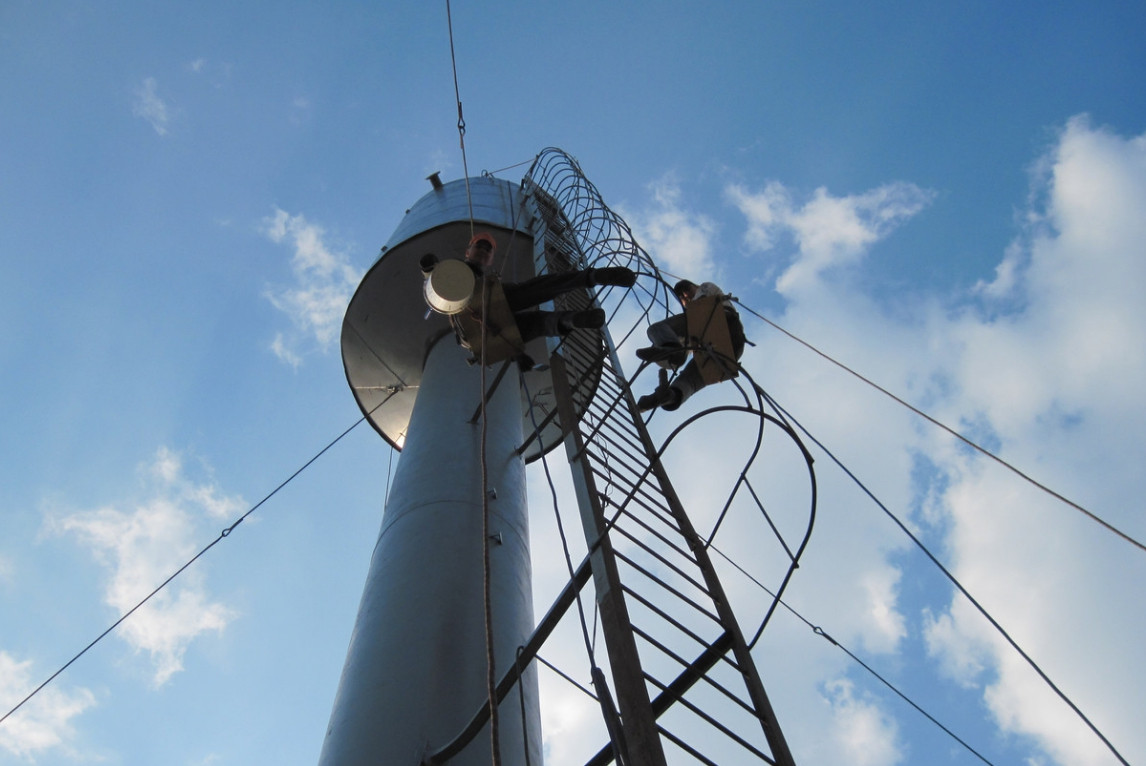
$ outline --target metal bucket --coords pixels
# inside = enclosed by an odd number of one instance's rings
[[[475,274],[467,264],[460,260],[453,259],[443,261],[437,264],[425,280],[424,293],[427,304],[436,312],[448,315],[456,314],[466,308],[472,297],[476,281]]]

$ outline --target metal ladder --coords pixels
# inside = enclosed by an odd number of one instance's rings
[[[549,359],[553,389],[531,393],[535,428],[519,449],[522,454],[559,428],[570,465],[588,554],[569,579],[497,685],[495,696],[498,707],[517,691],[520,675],[533,663],[546,664],[599,701],[608,737],[585,765],[656,766],[683,763],[721,765],[757,762],[795,765],[742,632],[709,555],[672,486],[638,410],[608,331],[578,329],[554,342]],[[589,215],[569,220],[570,207],[586,209],[583,191],[588,188],[588,208],[602,204],[573,161],[558,150],[547,150],[555,160],[552,175],[535,184],[532,170],[523,183],[538,271],[559,272],[591,265],[623,265],[630,240],[625,229],[618,238],[614,222]],[[612,684],[599,667],[592,667],[592,691],[546,661],[540,653],[591,581]],[[484,705],[454,740],[424,757],[423,765],[445,764],[464,750],[489,721],[491,707]],[[555,300],[558,310],[582,310],[594,306],[601,296],[576,290]],[[572,189],[579,202],[560,201],[550,192],[555,185]],[[618,302],[608,288],[603,293],[614,307]],[[591,255],[583,245],[586,241],[597,243]]]
[[[565,430],[565,448],[572,471],[619,713],[612,738],[587,764],[606,764],[618,758],[630,764],[664,764],[684,761],[711,764],[762,762],[792,765],[793,761],[750,652],[705,547],[678,498],[639,413],[608,333],[576,331],[565,337],[550,359],[559,422],[574,426]],[[534,214],[535,248],[549,271],[560,271],[582,264],[575,228],[564,216],[563,208],[543,189],[527,184],[527,198]],[[572,293],[557,300],[558,309],[586,309],[585,294]]]

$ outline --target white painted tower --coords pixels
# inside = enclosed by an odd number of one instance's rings
[[[497,264],[506,279],[519,280],[533,275],[533,240],[522,223],[520,190],[506,181],[485,177],[440,184],[434,176],[434,188],[411,208],[356,292],[343,322],[342,351],[348,381],[362,410],[385,439],[401,451],[320,759],[322,766],[417,766],[425,756],[453,739],[488,701],[483,552],[483,470],[489,507],[490,586],[496,674],[501,677],[534,627],[524,461],[521,448],[523,409],[516,370],[500,381],[487,369],[484,464],[482,458],[481,367],[467,363],[468,352],[458,346],[444,316],[427,313],[418,261],[428,251],[443,259],[461,257],[471,235],[471,211],[476,230],[492,232],[498,242]],[[536,673],[530,670],[499,707],[501,764],[542,763]],[[489,724],[450,764],[491,764]]]

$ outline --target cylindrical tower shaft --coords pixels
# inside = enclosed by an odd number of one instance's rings
[[[384,516],[320,760],[322,766],[417,766],[426,752],[451,740],[486,701],[487,655],[484,609],[482,471],[487,478],[491,544],[490,586],[493,621],[495,666],[498,678],[514,663],[516,650],[533,630],[530,557],[523,460],[515,452],[522,439],[520,394],[516,385],[499,385],[486,403],[484,462],[481,447],[482,420],[473,418],[481,403],[480,367],[466,365],[463,353],[448,335],[430,349]],[[524,680],[526,720],[523,728],[519,690],[503,702],[500,730],[502,764],[515,765],[542,762],[536,678],[531,670]],[[450,763],[475,766],[492,762],[488,728]]]

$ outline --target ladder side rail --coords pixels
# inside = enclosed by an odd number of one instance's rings
[[[640,660],[635,641],[629,627],[631,623],[620,582],[612,545],[591,470],[583,456],[584,451],[579,428],[569,428],[566,434],[566,450],[570,456],[586,540],[592,551],[590,556],[597,593],[597,602],[627,743],[632,752],[641,756],[635,763],[668,766],[652,715],[651,702],[640,669]],[[556,400],[564,423],[576,423],[565,363],[560,354],[553,354],[550,358]]]
[[[697,534],[670,482],[661,461],[657,457],[652,468],[659,481],[679,524],[695,555],[723,622],[733,639],[731,648],[743,675],[750,695],[759,713],[761,724],[779,766],[795,766],[794,760],[769,699],[765,691],[753,658],[747,646],[742,632],[714,568],[703,541]],[[647,430],[642,429],[647,439]]]

